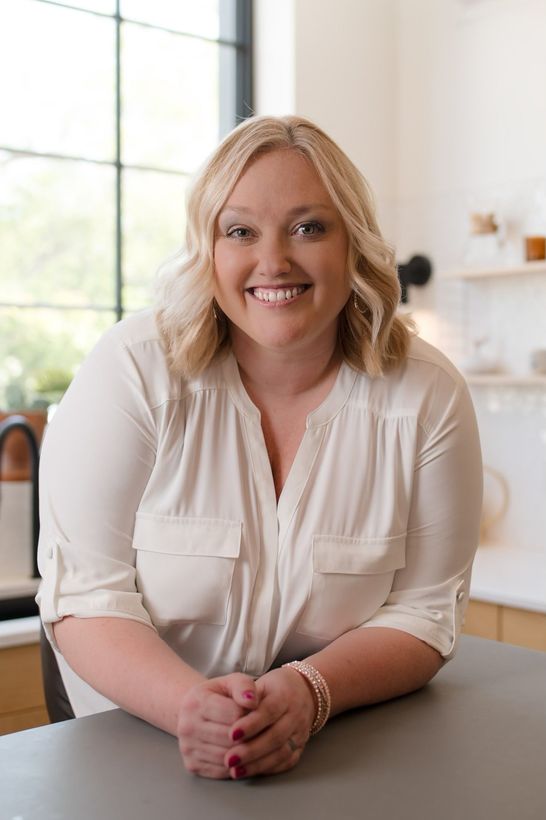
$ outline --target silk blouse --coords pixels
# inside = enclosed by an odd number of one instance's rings
[[[188,663],[208,677],[241,671],[257,677],[272,666],[313,653],[353,628],[385,627],[401,630],[421,639],[449,659],[453,655],[467,600],[472,562],[478,540],[482,479],[481,455],[474,412],[464,378],[440,352],[415,336],[406,362],[388,375],[372,379],[343,363],[327,399],[307,417],[305,432],[278,502],[258,412],[244,388],[232,353],[192,381],[183,381],[169,371],[153,313],[147,310],[118,323],[106,333],[79,370],[47,430],[41,454],[41,481],[39,564],[42,579],[37,598],[48,637],[54,646],[67,692],[77,717],[114,706],[69,669],[55,643],[51,624],[68,615],[79,617],[109,616],[132,619],[150,625]]]

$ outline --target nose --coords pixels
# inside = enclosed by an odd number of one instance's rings
[[[272,279],[283,274],[288,274],[291,270],[291,264],[289,250],[286,241],[281,237],[276,236],[274,237],[263,237],[257,248],[258,255],[257,262],[257,273],[265,279]]]

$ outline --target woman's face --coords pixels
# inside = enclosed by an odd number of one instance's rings
[[[239,343],[278,351],[310,353],[336,345],[338,317],[350,294],[347,273],[348,240],[344,224],[312,165],[295,150],[279,149],[260,156],[251,163],[234,188],[218,217],[215,241],[215,298],[231,324],[231,336],[235,352]]]

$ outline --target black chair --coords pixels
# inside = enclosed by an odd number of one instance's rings
[[[64,721],[75,718],[70,702],[67,695],[54,652],[46,636],[42,624],[40,630],[40,645],[42,674],[46,706],[51,723]]]

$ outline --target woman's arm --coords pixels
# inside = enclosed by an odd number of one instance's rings
[[[66,617],[53,625],[55,638],[64,657],[72,669],[95,689],[126,710],[176,736],[181,699],[191,687],[202,682],[204,677],[181,660],[167,645],[152,628],[133,620],[115,617],[80,618]]]
[[[209,681],[177,657],[156,632],[137,585],[136,552],[133,548],[135,515],[156,463],[165,399],[171,388],[162,350],[155,339],[154,326],[147,320],[114,327],[105,335],[81,367],[48,429],[41,455],[41,475],[39,567],[43,578],[38,597],[42,618],[49,639],[57,644],[70,667],[85,682],[122,708],[177,736],[186,768],[215,778],[228,776],[222,758],[229,743],[229,726],[258,703],[254,683],[247,675],[230,675]]]
[[[437,651],[418,639],[402,631],[380,627],[365,629],[356,629],[341,636],[319,652],[305,659],[326,678],[330,690],[332,715],[352,708],[390,699],[413,691],[423,686],[433,677],[443,664],[442,657]],[[305,679],[293,668],[273,669],[256,681],[261,703],[256,711],[238,719],[231,730],[233,740],[242,732],[241,742],[233,744],[225,753],[225,762],[234,778],[281,772],[293,767],[303,752],[316,711],[313,694]],[[229,762],[235,758],[238,764],[229,767]]]
[[[364,629],[356,629],[341,636],[321,651],[305,659],[321,673],[328,682],[332,701],[331,715],[359,706],[372,704],[406,694],[420,688],[433,678],[443,664],[443,659],[437,651],[420,640],[400,630],[379,627]]]
[[[127,711],[177,737],[182,758],[188,771],[212,778],[225,778],[229,776],[229,767],[224,761],[227,749],[232,745],[231,728],[235,721],[258,706],[259,699],[253,678],[237,673],[208,680],[178,657],[152,628],[133,620],[114,617],[78,618],[69,616],[53,625],[56,642],[71,668],[97,690]]]

